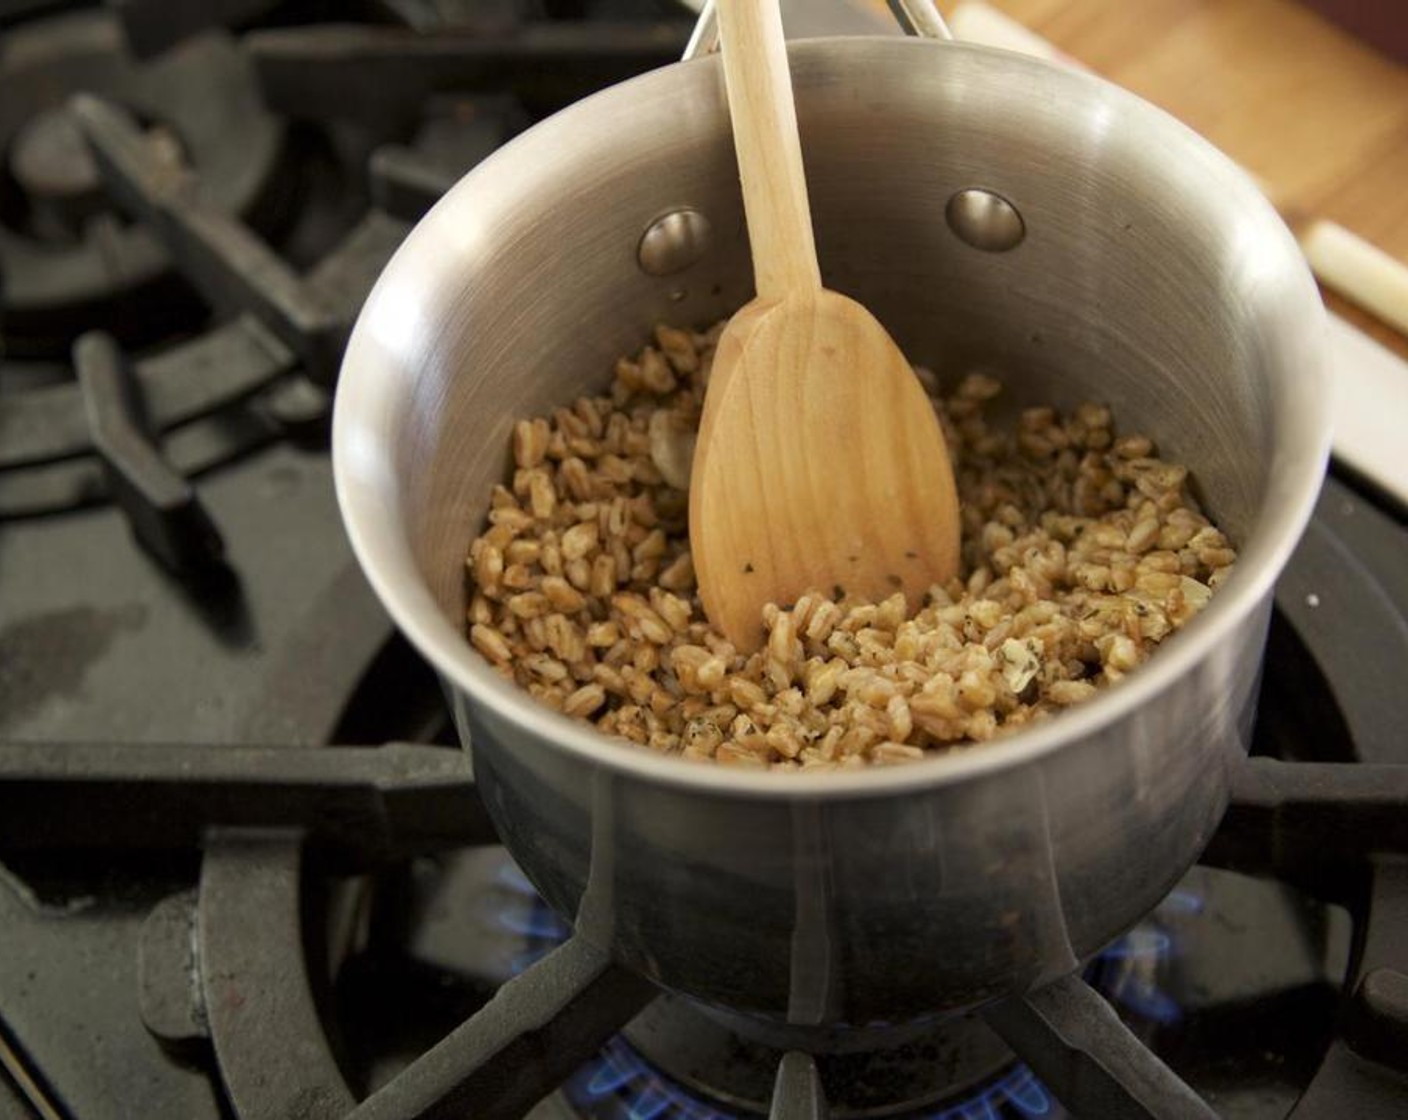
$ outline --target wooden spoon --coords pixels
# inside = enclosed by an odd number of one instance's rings
[[[952,578],[958,568],[960,523],[955,485],[944,439],[930,402],[903,355],[882,326],[857,302],[821,287],[781,20],[776,0],[719,0],[717,7],[728,96],[758,295],[732,318],[717,347],[692,466],[689,515],[692,551],[702,602],[711,622],[745,653],[760,647],[764,604],[788,605],[811,589],[831,594],[838,587],[876,602],[902,589],[912,610],[931,584]]]

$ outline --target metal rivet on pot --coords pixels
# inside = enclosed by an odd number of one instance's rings
[[[946,217],[951,230],[965,243],[977,249],[990,252],[1003,252],[1011,249],[1021,242],[1025,234],[1025,224],[1020,214],[1010,202],[994,192],[981,188],[968,188],[955,193],[946,206]]]
[[[711,224],[704,214],[694,209],[684,208],[669,213],[656,220],[645,230],[638,247],[638,263],[643,271],[654,276],[666,276],[680,272],[700,260],[711,245]]]

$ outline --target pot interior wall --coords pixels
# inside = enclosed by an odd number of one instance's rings
[[[1113,406],[1121,427],[1154,435],[1162,453],[1192,465],[1205,503],[1233,537],[1245,542],[1274,482],[1276,458],[1300,436],[1313,441],[1312,420],[1297,417],[1284,371],[1315,325],[1291,322],[1276,309],[1303,299],[1307,277],[1290,267],[1295,245],[1255,190],[1224,160],[1163,114],[1103,84],[1001,53],[924,42],[807,42],[793,47],[794,74],[820,259],[827,284],[869,305],[915,362],[930,365],[950,385],[966,370],[982,366],[1005,379],[1011,405],[1099,400]],[[463,618],[463,554],[482,522],[490,486],[506,475],[511,424],[606,387],[615,357],[641,346],[654,322],[703,325],[731,312],[751,295],[751,275],[720,71],[713,59],[668,68],[590,99],[540,126],[473,172],[433,212],[418,236],[435,238],[434,262],[413,272],[397,261],[367,315],[408,386],[390,425],[401,517],[422,575],[448,618]],[[713,224],[712,248],[699,263],[674,277],[651,278],[636,266],[636,245],[650,221],[681,205],[699,209]],[[994,190],[1015,204],[1026,224],[1026,239],[1007,253],[981,252],[957,240],[945,220],[945,203],[954,192],[974,185]]]

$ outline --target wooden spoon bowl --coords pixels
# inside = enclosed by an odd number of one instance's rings
[[[758,295],[732,318],[718,344],[691,473],[690,534],[701,599],[711,622],[745,653],[757,649],[763,639],[762,612],[766,603],[789,605],[807,591],[855,593],[874,602],[903,590],[912,609],[931,584],[949,579],[958,570],[960,521],[955,485],[943,434],[931,403],[900,350],[880,323],[859,303],[821,287],[780,17],[775,0],[718,0],[725,72]]]

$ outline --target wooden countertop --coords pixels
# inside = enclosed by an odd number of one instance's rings
[[[1213,142],[1261,179],[1279,208],[1293,221],[1322,217],[1336,222],[1408,263],[1408,69],[1293,0],[988,0],[988,4],[1009,15],[1092,69],[1174,114]],[[1408,341],[1361,315],[1346,314],[1401,353],[1408,354]],[[962,0],[939,0],[939,8],[948,16]],[[1327,302],[1344,313],[1344,304],[1332,298]]]

